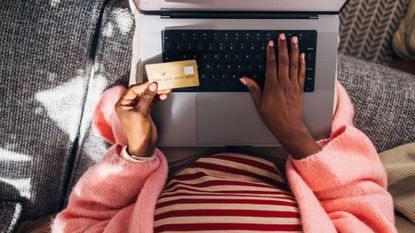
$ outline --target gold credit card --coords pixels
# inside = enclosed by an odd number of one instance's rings
[[[185,61],[180,61],[163,63],[153,64],[149,64],[145,66],[149,83],[150,82],[158,82],[158,90],[162,90],[178,88],[187,87],[199,86],[199,80],[197,68],[197,64],[196,60],[187,60]]]

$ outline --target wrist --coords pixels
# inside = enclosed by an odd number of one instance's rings
[[[139,147],[132,145],[127,145],[127,146],[126,150],[128,154],[133,155],[137,157],[150,157],[152,156],[154,152],[154,148],[152,149],[147,148],[149,147],[143,146],[137,146]]]
[[[140,157],[130,154],[127,149],[128,147],[129,146],[125,145],[122,150],[121,153],[121,157],[130,162],[137,163],[142,163],[154,160],[154,159],[156,156],[154,152],[153,155],[149,157],[140,156],[142,157]]]
[[[309,137],[310,134],[307,128],[303,123],[298,123],[300,124],[290,124],[291,127],[287,128],[285,126],[283,130],[280,126],[277,130],[272,131],[273,133],[281,144],[287,144],[301,140],[307,137]]]
[[[319,152],[322,148],[317,143],[308,130],[305,125],[302,127],[300,127],[296,130],[286,134],[287,135],[278,138],[281,144],[294,159],[303,159],[311,155]]]

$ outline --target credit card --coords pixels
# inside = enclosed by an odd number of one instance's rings
[[[149,64],[145,66],[149,83],[150,82],[158,82],[158,90],[162,90],[179,88],[199,86],[199,80],[197,68],[197,64],[196,60],[186,60],[184,61],[180,61],[163,63],[153,64]]]

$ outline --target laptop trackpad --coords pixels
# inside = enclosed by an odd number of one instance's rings
[[[252,99],[249,93],[201,93],[196,96],[197,119],[197,140],[199,144],[230,145],[248,145],[246,146],[266,144],[267,145],[278,144],[275,138],[271,133],[264,125],[257,112]]]

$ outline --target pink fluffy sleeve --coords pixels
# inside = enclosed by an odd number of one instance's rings
[[[89,169],[81,178],[74,188],[70,196],[67,208],[57,215],[53,223],[52,228],[52,233],[64,232],[151,232],[154,213],[154,206],[165,182],[167,175],[167,163],[163,154],[157,148],[155,158],[152,160],[140,163],[136,163],[125,160],[119,156],[121,149],[121,145],[113,145],[104,156],[102,160]]]
[[[343,87],[338,84],[338,104],[333,123],[333,132],[332,138],[319,142],[323,150],[302,160],[296,160],[290,157],[287,162],[287,178],[301,210],[303,227],[304,232],[344,232],[357,233],[374,232],[379,233],[396,232],[394,225],[393,201],[386,189],[387,182],[385,171],[378,157],[376,150],[368,137],[352,125],[353,108],[349,98]]]

